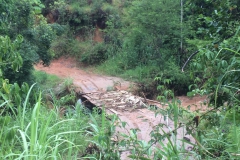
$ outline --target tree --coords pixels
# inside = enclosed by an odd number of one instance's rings
[[[126,35],[124,46],[127,53],[126,57],[130,67],[133,67],[137,65],[141,64],[145,65],[154,63],[160,67],[164,69],[165,62],[169,60],[174,61],[177,65],[181,64],[179,59],[181,50],[180,48],[181,34],[181,17],[179,16],[181,12],[179,3],[173,0],[163,1],[165,0],[155,0],[150,2],[146,1],[134,1],[129,9],[129,12],[127,12],[127,17],[125,20],[127,26],[125,31]],[[183,30],[183,34],[185,33]]]
[[[211,102],[217,107],[222,106],[226,102],[228,102],[230,107],[234,106],[234,103],[239,102],[239,97],[237,93],[240,87],[239,83],[239,71],[238,69],[240,65],[239,56],[240,46],[239,35],[239,31],[240,9],[239,11],[240,2],[235,0],[230,2],[226,0],[220,1],[210,1],[205,0],[201,1],[188,1],[187,4],[188,10],[188,14],[191,13],[189,19],[195,23],[192,23],[192,28],[197,33],[189,43],[194,44],[198,48],[199,52],[196,57],[192,60],[191,67],[192,75],[196,76],[196,81],[199,87],[204,90],[208,93],[213,95],[211,98]]]
[[[240,16],[240,12],[239,8],[240,4],[240,1],[236,0],[228,1],[230,0],[218,0],[214,1],[204,0],[199,1],[197,0],[187,0],[186,4],[185,5],[185,9],[187,16],[187,17],[191,22],[191,26],[192,30],[196,31],[197,34],[193,37],[203,40],[212,40],[214,44],[220,43],[225,39],[232,37],[236,32],[236,29],[238,25],[239,27]]]
[[[4,69],[3,68],[3,73],[4,77],[8,79],[12,83],[16,82],[20,84],[24,82],[30,82],[34,78],[31,74],[33,68],[33,64],[38,62],[42,60],[44,64],[48,65],[52,57],[50,50],[50,45],[55,36],[53,29],[48,25],[43,17],[38,10],[44,7],[38,0],[32,1],[27,0],[19,1],[8,1],[2,0],[1,7],[0,6],[1,18],[2,22],[0,26],[0,34],[8,36],[13,40],[20,34],[22,35],[24,40],[18,50],[23,60],[23,64],[21,70],[20,68],[18,72],[14,73],[11,65],[6,65]]]
[[[28,91],[29,87],[26,83],[23,83],[21,87],[18,84],[14,83],[15,84],[10,84],[8,79],[5,79],[4,75],[2,73],[4,72],[2,72],[6,66],[10,66],[14,73],[18,72],[21,68],[23,63],[22,57],[18,51],[23,41],[23,37],[19,35],[18,35],[16,39],[12,42],[8,36],[0,36],[0,98],[1,96],[0,101],[1,106],[0,111],[1,115],[4,114],[9,114],[9,112],[13,114],[16,114],[15,110],[16,106],[20,106],[22,104],[22,100],[26,95]]]

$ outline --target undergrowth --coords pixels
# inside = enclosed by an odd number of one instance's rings
[[[179,68],[175,65],[174,64],[169,62],[163,69],[156,65],[141,65],[134,68],[129,68],[125,66],[124,65],[123,59],[115,57],[116,58],[112,58],[97,66],[97,72],[98,72],[114,76],[122,77],[123,78],[130,81],[135,82],[138,84],[138,93],[143,92],[145,93],[147,97],[152,99],[157,97],[159,95],[163,94],[163,90],[157,90],[158,85],[159,86],[163,86],[166,88],[165,89],[169,90],[176,95],[184,95],[189,91],[188,86],[193,82],[189,75],[181,72]],[[168,79],[170,83],[168,83],[168,84],[163,81],[166,79]],[[156,80],[156,77],[161,77],[161,80]]]
[[[36,84],[32,85],[28,90],[24,103],[17,103],[16,109],[14,114],[9,114],[7,110],[9,106],[7,101],[1,104],[0,123],[1,126],[0,131],[0,159],[26,159],[24,160],[33,159],[77,159],[86,158],[96,159],[100,152],[98,148],[94,148],[94,138],[92,134],[89,133],[93,131],[90,124],[93,123],[100,126],[103,125],[108,128],[109,124],[108,122],[98,121],[101,119],[101,115],[99,115],[99,111],[94,109],[92,112],[86,112],[88,109],[81,103],[76,103],[76,95],[72,92],[72,81],[68,79],[66,80],[56,89],[56,80],[60,80],[60,79],[42,72],[35,72],[36,77],[41,84],[38,85],[46,89],[42,91],[36,91],[37,86]],[[50,100],[47,98],[43,98],[50,95]],[[102,133],[105,134],[105,128]],[[64,112],[62,112],[62,108],[64,108]]]
[[[67,157],[71,159],[73,156],[77,156],[79,152],[83,152],[87,145],[83,140],[88,137],[84,134],[85,128],[89,127],[83,122],[83,116],[81,116],[82,123],[78,123],[77,118],[60,119],[58,113],[54,109],[50,110],[42,103],[41,98],[41,92],[39,95],[34,107],[29,109],[28,103],[31,92],[32,86],[29,91],[24,104],[20,106],[17,106],[18,112],[17,116],[9,119],[9,116],[1,116],[1,124],[6,130],[1,129],[1,135],[6,135],[1,137],[1,150],[0,155],[1,159],[52,159],[52,158],[56,159],[60,158]]]
[[[62,79],[61,79],[55,75],[51,75],[46,73],[46,72],[34,70],[33,75],[34,75],[36,80],[37,86],[43,90],[55,87],[57,84],[61,83]]]

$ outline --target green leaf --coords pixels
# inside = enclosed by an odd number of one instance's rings
[[[35,15],[36,14],[40,14],[42,10],[42,8],[37,6],[32,7],[34,8]]]
[[[195,93],[193,92],[187,92],[187,96],[190,97],[191,97],[195,96]]]
[[[141,160],[151,160],[151,159],[143,157],[137,157]]]
[[[126,122],[122,122],[123,129],[124,127],[125,129],[125,127],[127,123]]]
[[[14,87],[16,95],[17,94],[19,94],[20,90],[21,90],[18,84],[16,83],[14,83]]]
[[[210,52],[206,52],[205,54],[208,60],[210,60]]]
[[[164,88],[164,86],[162,85],[158,85],[157,88],[157,90],[163,90]]]
[[[3,86],[2,86],[5,92],[8,94],[10,93],[10,86],[7,81],[3,81]]]

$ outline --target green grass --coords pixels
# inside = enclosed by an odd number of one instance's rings
[[[45,91],[51,92],[60,81],[66,89],[67,88],[72,85],[72,80],[68,79],[64,81],[57,77],[52,75],[49,75],[43,72],[35,71],[36,80],[39,84],[38,85],[34,84],[29,89],[25,99],[22,99],[23,103],[16,106],[17,114],[11,115],[0,114],[0,159],[7,159],[11,160],[16,159],[31,160],[40,159],[44,160],[59,159],[85,159],[98,159],[99,155],[103,155],[105,151],[105,149],[100,151],[93,146],[99,139],[95,139],[96,134],[91,134],[93,130],[92,123],[98,127],[102,128],[102,135],[106,135],[105,130],[110,125],[105,119],[105,114],[99,115],[99,112],[94,110],[92,113],[88,112],[89,113],[84,112],[84,106],[81,107],[74,102],[69,105],[69,100],[63,100],[67,96],[71,96],[76,100],[75,94],[69,93],[70,91],[65,91],[66,95],[59,96],[53,95],[52,107],[50,108],[46,102],[42,98],[42,93],[39,88],[36,92],[35,88],[39,86],[46,89]],[[61,115],[60,107],[65,106],[65,103],[68,103],[69,109],[65,116]],[[1,107],[5,106],[8,102],[3,102],[0,106]],[[110,140],[110,135],[105,137]],[[32,98],[33,93],[35,98]]]
[[[55,87],[55,86],[63,81],[62,79],[55,75],[47,74],[46,72],[40,71],[35,70],[33,73],[34,77],[35,75],[37,85],[43,90],[48,89]]]
[[[104,73],[108,75],[117,76],[123,78],[127,80],[138,82],[143,82],[150,79],[152,80],[157,76],[158,70],[159,70],[157,66],[138,66],[132,69],[124,69],[124,67],[128,67],[123,65],[125,64],[118,59],[110,59],[101,64],[102,65],[97,66],[96,71],[102,73]]]
[[[21,130],[20,125],[20,121],[15,121],[14,126],[18,128],[13,139],[11,144],[8,148],[8,150],[2,150],[2,155],[0,152],[0,157],[4,159],[67,159],[74,159],[84,153],[86,148],[88,145],[87,139],[92,139],[87,135],[86,130],[89,126],[87,122],[89,118],[82,113],[78,112],[75,116],[64,119],[60,119],[58,114],[56,110],[49,110],[41,104],[40,98],[39,96],[39,101],[35,105],[34,109],[26,112],[25,121],[25,125]],[[13,127],[9,125],[8,128]]]
[[[81,109],[77,109],[72,113],[68,114],[64,117],[60,118],[58,107],[54,102],[53,104],[54,108],[50,110],[46,104],[42,100],[41,94],[40,92],[37,100],[34,105],[35,106],[30,106],[29,99],[28,97],[33,93],[31,90],[35,86],[32,86],[28,93],[28,95],[23,105],[18,106],[18,113],[15,118],[15,116],[8,116],[2,115],[0,119],[0,123],[2,127],[0,129],[0,143],[1,147],[0,154],[0,159],[22,159],[26,160],[39,159],[76,159],[87,155],[86,150],[93,138],[88,132],[90,128],[90,117],[88,114],[84,114]],[[97,113],[93,112],[91,116],[95,118],[98,123],[100,117]]]
[[[118,64],[119,63],[117,60],[113,59],[110,59],[106,61],[105,62],[98,66],[96,66],[96,70],[97,72],[102,73],[113,76],[119,76],[125,71],[119,67]]]

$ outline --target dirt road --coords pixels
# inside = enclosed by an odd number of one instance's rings
[[[127,90],[131,83],[126,81],[120,78],[101,75],[96,74],[85,71],[81,69],[79,64],[72,58],[66,58],[62,57],[62,58],[53,61],[49,67],[45,67],[39,64],[35,66],[35,69],[43,71],[47,73],[56,75],[60,77],[65,78],[69,77],[73,80],[73,84],[84,92],[104,91],[111,87],[120,82],[121,86],[118,86],[120,90]],[[140,109],[130,110],[117,110],[117,114],[121,120],[127,122],[127,129],[136,128],[140,130],[138,134],[138,138],[142,140],[149,141],[150,137],[149,135],[153,128],[160,123],[168,123],[164,120],[163,116],[159,115],[155,117],[155,113],[145,108]],[[178,97],[182,102],[182,106],[186,107],[190,105],[195,106],[191,109],[197,109],[202,106],[200,105],[205,99],[205,97],[196,97],[192,99],[182,96]],[[171,127],[173,130],[173,122],[169,121],[168,128],[165,129],[167,133]],[[121,158],[122,160],[126,159],[128,152],[124,152]],[[182,139],[184,135],[182,133],[178,135],[178,138]],[[119,133],[120,132],[128,133],[125,130],[118,129]],[[183,128],[180,132],[184,132]]]

